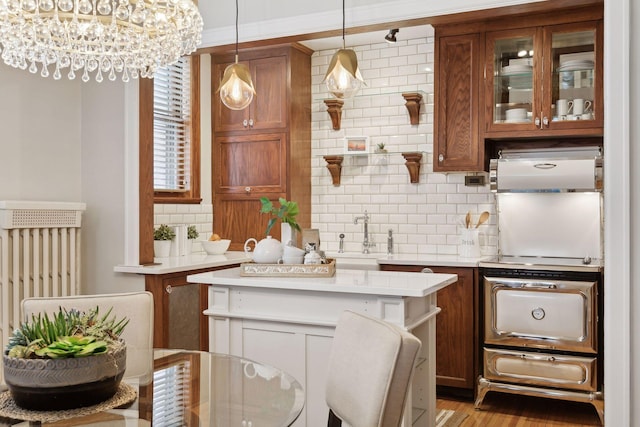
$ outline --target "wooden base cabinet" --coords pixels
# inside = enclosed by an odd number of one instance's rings
[[[437,293],[437,301],[441,311],[436,318],[436,383],[439,392],[468,396],[475,396],[476,380],[480,372],[481,365],[480,342],[479,338],[480,330],[480,298],[477,268],[437,267],[428,266],[436,273],[458,274],[458,281]],[[386,271],[406,271],[421,272],[425,266],[412,266],[383,264],[379,268]]]
[[[203,314],[208,305],[207,297],[208,285],[188,283],[186,277],[190,274],[216,270],[220,268],[210,268],[155,275],[145,275],[145,290],[153,293],[154,303],[154,347],[179,349],[208,351],[208,317]],[[235,264],[221,268],[231,268],[239,266],[239,264]]]

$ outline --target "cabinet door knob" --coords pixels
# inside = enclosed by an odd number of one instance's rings
[[[536,117],[534,121],[536,127],[537,127],[541,129],[542,128],[541,126],[541,122],[539,117]]]
[[[167,285],[165,289],[166,293],[171,294],[172,292],[172,287],[171,285]]]
[[[548,117],[544,116],[546,117],[543,117],[543,125],[547,127],[549,126],[549,121]]]
[[[245,186],[245,191],[247,194],[251,192],[251,187],[247,186],[246,188]]]
[[[253,127],[254,123],[253,119],[249,119],[249,127]]]
[[[439,162],[443,162],[444,160],[445,159],[443,154],[439,154],[438,159]]]
[[[246,119],[244,119],[243,122],[242,121],[244,127],[246,128],[248,125],[248,120]]]

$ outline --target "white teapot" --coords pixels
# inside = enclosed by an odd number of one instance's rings
[[[271,236],[267,236],[266,238],[259,241],[259,242],[254,238],[247,239],[244,245],[245,254],[252,257],[253,261],[257,263],[277,263],[283,254],[283,248],[281,242]],[[252,253],[249,244],[251,241],[256,245]]]

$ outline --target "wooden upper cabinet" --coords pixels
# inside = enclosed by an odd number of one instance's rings
[[[227,66],[234,62],[216,62],[230,58],[224,57],[214,57],[213,85],[214,93],[213,99],[214,105],[214,131],[221,132],[285,128],[287,124],[287,56],[276,56],[263,58],[244,60],[239,61],[249,66],[256,93],[249,107],[242,110],[234,110],[224,107],[217,92],[222,77]],[[240,55],[242,59],[246,55]]]
[[[528,137],[567,136],[599,136],[603,134],[602,43],[602,22],[597,20],[490,32],[486,36],[486,78],[485,105],[486,121],[485,136],[490,137],[502,137],[506,134]]]
[[[249,65],[257,93],[249,107],[240,111],[232,111],[222,104],[216,91],[225,68],[234,60],[234,54],[212,55],[213,104],[212,109],[213,133],[212,154],[213,231],[222,237],[231,239],[230,250],[242,250],[245,240],[250,237],[261,239],[264,235],[269,217],[260,213],[260,198],[265,197],[277,203],[279,196],[297,202],[300,210],[297,219],[301,227],[307,228],[311,226],[311,50],[299,45],[281,45],[276,47],[249,49],[240,52],[240,61]],[[269,234],[280,239],[280,226],[276,225]]]
[[[479,130],[481,82],[480,77],[481,73],[480,34],[469,34],[439,37],[436,29],[436,52],[437,64],[435,76],[435,141],[433,167],[434,171],[467,171],[482,170],[484,159],[483,143]]]
[[[269,133],[267,134],[258,134],[225,136],[217,137],[214,146],[215,151],[212,156],[215,163],[215,170],[220,171],[216,175],[215,192],[229,194],[274,193],[283,193],[287,191],[286,180],[286,169],[282,166],[283,160],[287,158],[287,139],[285,133]]]

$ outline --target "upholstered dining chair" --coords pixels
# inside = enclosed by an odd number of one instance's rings
[[[122,293],[91,295],[81,295],[61,297],[32,297],[23,299],[21,303],[22,315],[24,320],[30,319],[32,314],[45,313],[51,315],[58,312],[59,307],[69,310],[74,308],[82,311],[86,311],[98,307],[101,314],[106,314],[108,310],[112,309],[111,314],[119,319],[125,317],[129,319],[129,323],[125,328],[121,336],[127,344],[127,367],[125,377],[137,377],[140,383],[144,384],[150,381],[153,375],[153,295],[149,292],[133,292],[131,293]]]
[[[334,334],[329,361],[325,394],[326,402],[329,407],[328,427],[340,427],[343,421],[353,427],[395,427],[401,423],[407,395],[413,374],[415,362],[421,346],[420,339],[397,326],[385,321],[346,310],[341,314]]]

